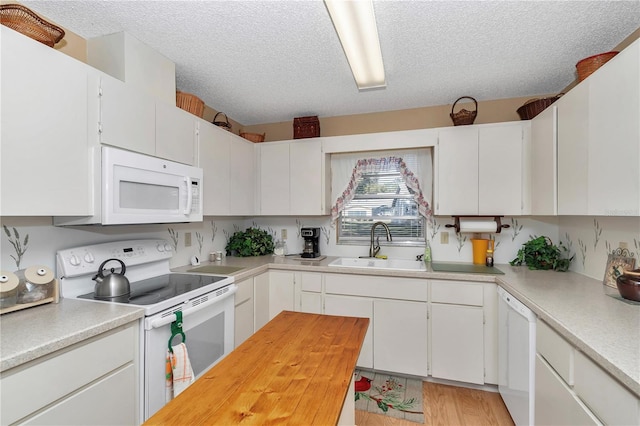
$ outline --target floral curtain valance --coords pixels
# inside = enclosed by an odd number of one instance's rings
[[[412,192],[413,199],[417,202],[419,214],[428,219],[432,216],[432,211],[428,201],[424,196],[417,178],[412,171],[408,169],[403,159],[399,157],[392,156],[390,157],[362,159],[358,160],[354,168],[349,182],[346,188],[336,200],[331,210],[332,222],[335,222],[348,203],[354,198],[359,179],[361,178],[363,174],[377,173],[391,169],[398,169],[406,185]]]

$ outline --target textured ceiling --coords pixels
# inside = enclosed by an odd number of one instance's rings
[[[460,96],[469,95],[481,100],[530,96],[559,92],[575,79],[575,63],[582,58],[610,50],[640,26],[640,1],[373,1],[386,73],[387,88],[359,93],[323,1],[94,1],[26,1],[21,3],[85,38],[125,31],[176,62],[177,89],[196,94],[210,106],[227,114],[244,125],[289,121],[296,116],[315,115],[322,117],[450,104]]]

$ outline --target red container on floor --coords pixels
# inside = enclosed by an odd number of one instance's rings
[[[320,127],[319,120],[317,116],[308,116],[306,117],[300,117],[294,118],[293,127],[294,139],[320,137]]]

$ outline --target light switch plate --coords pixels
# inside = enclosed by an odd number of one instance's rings
[[[281,236],[282,240],[286,240],[287,238],[287,229],[282,229],[281,232]]]
[[[192,244],[191,232],[186,232],[185,235],[185,247],[190,247]]]

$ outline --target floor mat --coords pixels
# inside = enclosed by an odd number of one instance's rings
[[[362,370],[356,370],[355,383],[355,409],[388,416],[418,423],[424,423],[422,384],[421,380]]]

